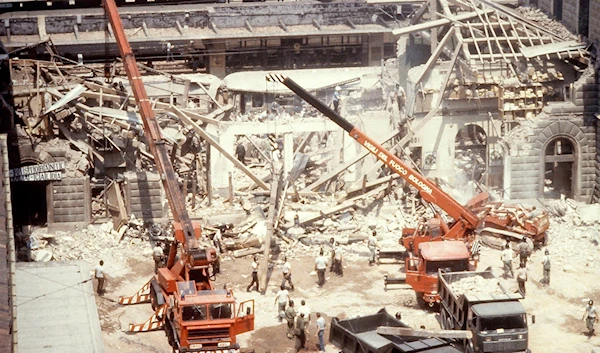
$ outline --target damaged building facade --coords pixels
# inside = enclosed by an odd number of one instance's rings
[[[401,26],[402,8],[394,5],[371,5],[360,2],[323,4],[315,2],[271,5],[250,4],[236,5],[201,4],[185,6],[162,6],[159,12],[150,12],[144,7],[124,7],[121,12],[126,31],[142,70],[145,84],[167,141],[172,147],[173,161],[181,178],[182,187],[195,194],[211,194],[207,191],[233,189],[231,174],[234,168],[241,170],[259,189],[268,190],[268,184],[235,157],[236,146],[243,142],[251,155],[264,163],[272,160],[268,136],[274,134],[282,147],[281,156],[287,173],[292,168],[294,147],[303,142],[315,151],[319,148],[314,137],[332,134],[328,151],[331,156],[318,160],[333,168],[344,160],[332,145],[343,143],[342,132],[331,123],[302,107],[289,91],[266,86],[264,73],[256,74],[251,82],[234,77],[236,71],[304,69],[307,77],[332,76],[310,87],[330,101],[336,85],[343,85],[345,94],[360,90],[367,74],[361,67],[375,67],[368,72],[380,72],[383,60],[395,57],[395,39],[391,31]],[[22,168],[31,175],[14,178],[14,206],[19,212],[18,225],[47,224],[52,228],[81,226],[111,214],[116,228],[130,216],[151,221],[167,219],[167,208],[144,139],[134,100],[118,54],[112,31],[101,8],[74,9],[67,15],[60,11],[23,12],[9,11],[1,15],[4,22],[0,37],[11,59],[5,62],[9,76],[4,98],[8,119],[3,120],[5,130],[11,132],[11,168]],[[275,103],[288,118],[277,121],[258,116],[260,112],[269,111]],[[370,128],[382,136],[389,127],[389,114],[383,112],[380,126]],[[31,171],[34,166],[60,166],[43,173]],[[384,103],[380,93],[371,110]],[[345,159],[357,154],[354,146]],[[172,47],[167,57],[167,42]],[[377,83],[376,75],[368,83]],[[33,205],[31,199],[42,201]],[[297,115],[292,119],[287,111]]]
[[[235,157],[236,147],[241,144],[259,162],[270,163],[273,158],[269,135],[275,136],[285,173],[291,172],[299,152],[326,166],[327,173],[315,176],[319,181],[298,185],[303,193],[359,187],[361,180],[378,183],[377,167],[348,136],[330,122],[320,118],[284,87],[266,83],[263,76],[272,69],[289,75],[330,103],[336,86],[342,85],[345,97],[341,112],[376,139],[393,142],[393,148],[407,147],[416,167],[431,178],[442,177],[453,186],[476,180],[506,198],[566,197],[588,202],[598,197],[596,135],[597,90],[595,70],[587,45],[563,27],[532,9],[513,10],[485,2],[475,5],[457,0],[429,6],[414,5],[368,5],[360,2],[258,6],[191,5],[184,8],[163,6],[163,13],[149,13],[142,7],[124,7],[122,15],[127,34],[139,59],[145,83],[168,140],[173,146],[173,157],[185,189],[197,193],[241,187],[232,184],[232,172],[239,169],[252,183],[244,188],[269,190],[264,180]],[[12,90],[3,101],[14,103],[14,113],[2,123],[13,135],[12,163],[16,168],[65,162],[66,167],[44,180],[14,185],[15,207],[22,211],[18,224],[87,224],[95,217],[113,213],[118,224],[130,214],[143,219],[164,219],[167,215],[158,180],[152,174],[152,156],[146,151],[130,87],[118,60],[114,39],[100,9],[76,9],[69,17],[51,11],[39,16],[17,11],[2,14],[5,24],[0,33],[5,49],[13,54],[8,69]],[[382,61],[392,58],[397,67],[387,73]],[[395,106],[393,95],[406,95],[406,104]],[[46,201],[34,205],[18,201],[32,198]],[[172,45],[173,60],[166,57],[166,44]],[[400,92],[394,90],[395,81],[403,86]]]
[[[416,132],[411,145],[421,148],[422,168],[432,177],[446,177],[454,184],[475,180],[496,190],[506,197],[514,199],[567,197],[586,202],[597,200],[598,192],[596,178],[598,171],[596,138],[597,134],[598,89],[594,63],[587,50],[589,46],[559,24],[549,19],[538,10],[527,8],[512,10],[483,0],[477,7],[459,1],[442,1],[440,10],[445,16],[436,18],[435,14],[410,26],[395,31],[399,36],[400,82],[407,82],[408,112],[427,127]],[[420,66],[415,52],[428,49],[430,45],[432,55]]]

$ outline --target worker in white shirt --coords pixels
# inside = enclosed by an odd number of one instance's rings
[[[509,244],[507,243],[504,250],[502,251],[501,258],[503,262],[504,274],[505,279],[509,273],[511,278],[514,278],[514,274],[512,264],[513,252],[511,249]]]
[[[161,247],[159,242],[158,241],[153,249],[153,257],[155,264],[155,273],[157,273],[158,269],[158,268],[162,266],[162,264],[164,253],[163,248]]]
[[[280,289],[277,293],[274,304],[277,303],[278,305],[278,320],[280,323],[285,315],[286,305],[288,303],[289,299],[289,293],[287,289],[286,289],[284,285],[280,285]]]
[[[250,292],[251,287],[255,284],[256,284],[256,290],[260,292],[259,288],[258,269],[259,265],[258,261],[258,257],[255,255],[253,259],[252,265],[252,281],[248,287],[247,288],[247,292]]]
[[[95,277],[98,281],[97,292],[101,296],[104,292],[105,275],[103,266],[104,264],[103,260],[100,260],[98,265],[96,266],[95,271]]]
[[[311,312],[309,307],[306,304],[305,300],[303,300],[302,299],[300,308],[298,308],[297,312],[298,316],[300,314],[304,314],[304,319],[307,324],[310,322],[310,316]]]
[[[283,275],[282,286],[285,286],[286,282],[288,282],[291,288],[291,290],[294,290],[294,286],[292,282],[291,275],[291,266],[289,262],[288,261],[286,256],[284,256],[283,259],[282,273]]]
[[[317,318],[316,322],[317,330],[317,335],[316,333],[318,340],[319,352],[325,352],[324,345],[325,321],[325,320],[318,311],[316,314]]]
[[[328,261],[326,257],[325,258],[323,249],[321,249],[318,257],[316,258],[315,263],[315,269],[317,273],[318,277],[318,284],[320,287],[324,285],[325,281],[325,273],[327,266]]]
[[[525,264],[520,264],[520,268],[517,271],[517,280],[518,282],[519,290],[523,296],[524,298],[526,294],[526,292],[525,282],[526,282],[528,278],[527,268],[526,270]]]
[[[374,229],[371,236],[368,240],[368,248],[370,252],[369,263],[370,266],[373,266],[376,262],[376,253],[379,246],[376,235],[377,235],[376,231]]]

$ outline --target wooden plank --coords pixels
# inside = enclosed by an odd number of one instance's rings
[[[434,105],[434,109],[437,110],[439,109],[444,98],[446,88],[451,75],[454,69],[455,64],[461,49],[461,42],[456,47],[449,66],[443,79],[442,84],[440,88],[440,92]]]
[[[452,20],[444,18],[415,25],[393,30],[391,34],[398,36],[406,35],[446,25],[452,23]],[[476,17],[485,11],[477,10],[471,12],[458,15],[453,18],[454,21],[462,21],[471,19]],[[491,9],[486,11],[492,11]]]
[[[363,190],[363,194],[365,189],[371,188],[391,181],[400,178],[400,175],[394,173],[394,174],[380,178],[371,182],[367,182],[362,185],[348,189],[346,189],[346,195],[341,197],[337,199],[337,204],[344,202],[347,198],[347,196],[353,193]]]
[[[335,177],[341,173],[366,157],[366,156],[371,155],[370,152],[365,149],[364,150],[351,159],[351,160],[344,165],[340,166],[332,172],[321,177],[316,181],[304,188],[301,192],[306,191],[314,191],[331,179]],[[388,135],[379,143],[383,144],[395,137],[399,134],[399,131],[395,131]]]
[[[582,43],[575,41],[566,41],[564,42],[558,42],[545,44],[541,44],[533,46],[520,48],[520,52],[527,58],[532,58],[548,54],[557,54],[561,52],[567,52],[572,50],[583,49],[587,46]]]
[[[455,339],[472,339],[473,335],[471,331],[463,330],[444,330],[422,329],[417,329],[398,327],[381,326],[377,328],[377,333],[383,335],[411,336],[412,337],[433,337]]]
[[[311,223],[317,220],[328,216],[342,211],[349,208],[357,206],[357,201],[376,194],[386,189],[388,185],[384,185],[370,191],[362,195],[349,199],[343,203],[337,206],[321,211],[319,215],[316,215],[303,220],[300,223],[300,225],[306,225]],[[289,224],[286,224],[286,228],[293,226],[293,222]]]
[[[450,41],[453,36],[455,32],[455,28],[451,27],[449,30],[439,43],[425,64],[421,71],[419,75],[414,82],[415,85],[419,84],[424,78],[426,78],[431,71],[430,69],[436,62],[442,52],[445,45]]]

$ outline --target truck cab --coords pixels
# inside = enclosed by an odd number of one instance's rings
[[[440,301],[438,290],[438,270],[442,270],[446,272],[456,272],[473,270],[475,266],[471,259],[471,255],[464,241],[457,240],[455,241],[441,241],[423,242],[418,245],[418,256],[415,256],[412,251],[407,251],[407,257],[405,262],[406,270],[406,283],[412,286],[416,292],[417,300],[420,305],[427,303],[431,307]]]
[[[177,288],[167,311],[167,317],[165,321],[165,330],[170,343],[174,347],[179,347],[179,352],[202,352],[209,351],[238,352],[240,348],[235,339],[237,334],[254,330],[254,304],[253,300],[243,302],[236,308],[235,298],[232,291],[227,289],[207,290],[198,290],[195,281],[182,281],[177,283]]]
[[[527,318],[525,310],[522,304],[518,301],[511,301],[507,302],[498,302],[475,304],[470,307],[467,314],[467,330],[473,332],[472,344],[467,346],[467,351],[472,350],[472,352],[523,352],[527,351],[528,343],[528,333]]]

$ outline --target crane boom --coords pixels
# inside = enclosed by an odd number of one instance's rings
[[[280,82],[338,125],[347,132],[353,138],[377,158],[418,190],[423,199],[438,206],[457,221],[450,233],[455,234],[461,230],[468,229],[476,229],[480,222],[479,217],[469,210],[460,204],[453,198],[428,179],[414,170],[407,164],[373,140],[352,124],[307,91],[287,76],[279,74],[267,74],[267,80],[273,82]]]
[[[186,251],[191,254],[198,246],[191,220],[187,211],[184,198],[179,188],[176,174],[167,153],[166,144],[148,98],[133,52],[124,32],[122,22],[114,0],[104,0],[103,5],[113,30],[116,42],[123,60],[123,65],[127,74],[143,123],[144,130],[150,150],[154,158],[168,201],[175,222],[180,224],[183,230],[183,240]]]

